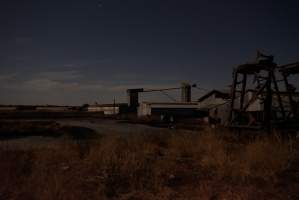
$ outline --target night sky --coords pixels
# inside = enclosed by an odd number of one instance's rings
[[[232,68],[245,62],[253,60],[257,49],[269,54],[274,54],[276,63],[281,64],[299,61],[299,1],[277,0],[252,0],[248,1],[214,0],[98,0],[11,0],[0,2],[0,104],[55,104],[80,105],[84,103],[110,103],[115,97],[117,102],[125,102],[127,88],[143,87],[148,88],[159,88],[179,86],[182,81],[196,83],[201,87],[209,89],[226,89],[231,82]],[[159,94],[147,98],[155,98],[161,100],[167,100]],[[194,90],[194,99],[203,93]]]

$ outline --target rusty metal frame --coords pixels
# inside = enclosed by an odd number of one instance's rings
[[[298,75],[299,73],[299,62],[295,63],[292,63],[285,65],[279,67],[279,71],[282,75],[285,86],[286,91],[287,91],[289,103],[291,110],[287,117],[290,118],[291,118],[291,114],[293,114],[292,118],[299,119],[299,115],[298,106],[294,101],[293,97],[294,93],[293,88],[291,88],[289,82],[288,77],[291,75]]]
[[[284,121],[286,117],[285,112],[280,94],[279,88],[277,82],[278,82],[275,76],[275,73],[277,69],[277,65],[273,61],[273,56],[266,56],[259,53],[257,59],[255,63],[241,65],[237,67],[234,71],[233,76],[233,81],[231,93],[231,105],[229,118],[230,126],[233,127],[238,127],[257,128],[250,125],[243,125],[238,122],[238,119],[242,114],[247,112],[248,107],[256,101],[260,95],[264,95],[264,108],[262,112],[264,117],[261,127],[266,129],[270,132],[272,120],[273,102],[273,94],[277,95],[278,99],[279,109],[282,115]],[[248,79],[253,77],[258,76],[258,82],[254,90],[255,92],[252,98],[244,105],[244,101],[247,90],[248,92],[248,87],[247,83]],[[240,97],[240,105],[235,109],[235,101]],[[260,83],[259,78],[263,77],[262,84]],[[260,74],[266,73],[266,77],[264,77]],[[242,90],[237,90],[240,86]],[[241,75],[242,79],[238,80]],[[240,96],[236,95],[240,92]]]

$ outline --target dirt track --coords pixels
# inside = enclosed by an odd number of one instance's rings
[[[96,120],[92,119],[94,120],[57,120],[58,123],[64,126],[77,126],[82,127],[89,128],[95,131],[100,134],[108,134],[112,133],[121,134],[149,133],[154,132],[161,131],[161,130],[165,131],[165,129],[139,124],[122,123],[122,122],[114,120]]]
[[[7,138],[3,137],[0,140],[0,148],[9,149],[25,149],[48,148],[59,148],[64,145],[66,141],[70,140],[70,137],[59,136],[55,136],[59,130],[56,129],[50,130],[50,132],[45,135],[43,133],[31,134],[31,129],[27,127],[27,130],[23,129],[23,126],[28,124],[29,126],[33,123],[38,124],[42,122],[58,123],[58,126],[63,127],[77,127],[86,129],[88,131],[82,131],[78,134],[90,134],[90,131],[100,135],[107,134],[145,134],[156,133],[161,131],[170,133],[176,130],[170,130],[148,126],[147,125],[135,124],[124,123],[116,120],[100,119],[59,119],[54,121],[44,120],[16,120],[18,121],[10,120],[5,120],[5,122],[8,122],[14,125],[16,123],[21,123],[20,132],[24,131],[20,137],[11,137]],[[51,136],[51,130],[53,132],[53,136]],[[1,131],[3,135],[3,130],[1,128],[0,133]],[[28,132],[28,136],[26,135]]]

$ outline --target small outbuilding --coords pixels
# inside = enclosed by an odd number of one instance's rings
[[[216,90],[212,90],[198,99],[198,106],[199,110],[204,111],[205,111],[209,114],[206,117],[206,121],[218,123],[224,125],[228,123],[229,114],[230,110],[230,96],[229,92],[225,91]]]
[[[87,108],[87,112],[101,112],[105,114],[106,115],[116,115],[125,112],[127,110],[128,106],[126,103],[121,103],[119,104],[105,104],[89,105]]]

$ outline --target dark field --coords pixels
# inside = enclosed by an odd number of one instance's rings
[[[214,130],[207,128],[197,131],[172,130],[155,128],[131,124],[117,123],[108,120],[97,121],[86,127],[83,122],[79,120],[75,122],[67,121],[60,123],[53,121],[1,121],[0,126],[0,199],[59,199],[63,200],[72,199],[125,199],[129,200],[146,199],[207,199],[211,200],[222,199],[298,199],[299,183],[299,140],[293,137],[283,137],[278,133],[269,136],[237,135],[233,134],[226,129]],[[98,132],[105,129],[106,133]]]

